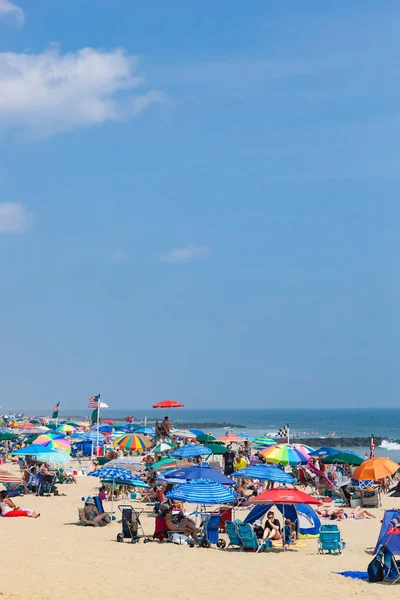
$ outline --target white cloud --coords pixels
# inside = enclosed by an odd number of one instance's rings
[[[14,19],[18,25],[22,25],[24,21],[24,13],[22,9],[18,6],[9,0],[0,0],[0,19],[10,17]]]
[[[205,258],[209,257],[211,254],[211,249],[205,246],[194,244],[189,244],[186,246],[181,248],[177,248],[172,250],[167,253],[160,256],[160,261],[167,263],[183,263],[190,262],[196,259]]]
[[[21,234],[29,230],[32,224],[32,216],[20,203],[4,202],[0,202],[0,234]]]
[[[39,54],[0,53],[0,128],[16,127],[26,129],[40,137],[44,137],[81,126],[95,125],[110,121],[118,121],[128,119],[141,113],[151,104],[165,99],[165,95],[158,91],[148,91],[142,94],[136,93],[137,88],[143,84],[143,79],[135,75],[138,61],[136,57],[127,55],[123,50],[101,51],[91,48],[85,48],[73,53],[61,55],[58,47],[53,47]]]

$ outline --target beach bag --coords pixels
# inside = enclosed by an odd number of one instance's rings
[[[368,578],[369,582],[378,582],[383,581],[384,577],[384,573],[382,561],[382,553],[378,553],[376,557],[369,563],[368,568]]]
[[[178,545],[187,544],[188,542],[188,536],[184,535],[186,534],[178,533],[173,533],[171,537],[173,543]]]

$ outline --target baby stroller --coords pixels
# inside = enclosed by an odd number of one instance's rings
[[[136,511],[131,505],[117,505],[122,515],[122,532],[117,534],[117,541],[122,542],[126,539],[130,539],[132,544],[143,538],[144,544],[151,541],[149,536],[145,536],[143,528],[140,520],[140,516],[143,511]]]
[[[56,473],[52,474],[45,474],[40,475],[39,482],[38,490],[36,495],[41,496],[48,495],[49,497],[52,492],[56,496],[60,495],[59,494],[58,490],[55,484],[56,480]]]
[[[202,520],[203,534],[202,536],[191,541],[189,545],[193,548],[196,542],[199,547],[210,548],[212,544],[216,544],[217,547],[222,549],[226,547],[226,540],[219,538],[220,520],[220,513],[215,513],[211,514],[201,514]]]

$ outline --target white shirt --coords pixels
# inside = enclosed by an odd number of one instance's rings
[[[1,502],[0,500],[0,505],[1,515],[4,516],[8,513],[13,510],[9,505],[4,502]]]

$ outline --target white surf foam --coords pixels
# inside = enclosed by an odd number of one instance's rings
[[[400,450],[400,443],[390,442],[386,440],[383,440],[379,447],[382,448],[383,448],[388,451],[396,451]]]

